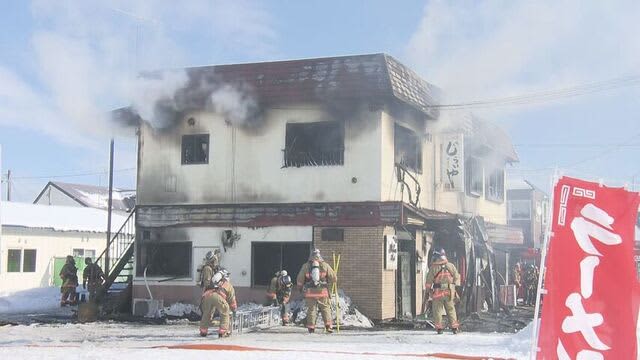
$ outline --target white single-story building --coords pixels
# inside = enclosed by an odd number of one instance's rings
[[[2,228],[0,239],[0,288],[4,291],[14,291],[54,285],[58,277],[57,273],[67,254],[76,257],[76,264],[81,271],[85,264],[79,260],[85,257],[97,258],[106,246],[107,211],[93,208],[81,207],[51,206],[11,202],[2,202],[0,216]],[[117,231],[127,218],[114,213],[112,217],[112,232]],[[79,278],[81,282],[81,274],[79,270]]]

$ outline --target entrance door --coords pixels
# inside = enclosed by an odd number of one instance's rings
[[[397,302],[398,306],[397,310],[398,312],[397,317],[400,319],[407,318],[411,319],[413,317],[412,312],[412,296],[411,292],[412,288],[411,283],[411,256],[410,252],[400,251],[398,253],[398,263],[397,282],[398,286],[397,293],[398,300]]]

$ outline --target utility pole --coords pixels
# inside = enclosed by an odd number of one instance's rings
[[[6,179],[7,187],[7,201],[11,201],[11,170],[8,170],[7,175],[7,181]]]
[[[109,185],[107,222],[107,240],[106,245],[104,271],[107,277],[109,276],[110,247],[111,235],[111,228],[112,206],[113,177],[114,144],[113,137],[110,142],[109,172]]]

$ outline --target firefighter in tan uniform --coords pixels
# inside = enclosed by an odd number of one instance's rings
[[[289,321],[290,306],[289,302],[291,295],[292,281],[286,270],[283,270],[276,273],[276,274],[272,279],[266,293],[267,301],[267,305],[278,306],[281,308],[281,317],[283,325],[287,325]]]
[[[324,323],[326,332],[333,333],[332,324],[332,316],[329,301],[329,286],[337,280],[336,275],[332,268],[324,261],[318,249],[314,249],[308,261],[303,265],[297,277],[297,285],[299,289],[303,291],[308,311],[306,321],[306,325],[309,333],[314,333],[318,309],[319,307]]]
[[[215,273],[208,283],[209,285],[203,293],[201,302],[202,316],[200,323],[200,335],[204,337],[208,335],[208,329],[211,325],[214,312],[216,309],[220,314],[220,323],[218,333],[218,337],[226,337],[230,336],[230,312],[235,313],[237,306],[234,288],[229,281],[229,274],[226,270],[222,270]]]
[[[459,330],[454,301],[458,295],[456,291],[456,286],[460,286],[460,275],[455,266],[447,260],[444,249],[439,249],[434,252],[434,260],[430,267],[426,278],[426,282],[425,286],[427,290],[431,290],[433,319],[436,330],[438,334],[442,334],[444,327],[442,322],[442,318],[446,311],[453,333],[456,334]]]
[[[211,281],[215,273],[220,270],[219,261],[217,254],[213,252],[209,251],[205,257],[205,263],[200,270],[200,287],[205,291],[211,287]]]

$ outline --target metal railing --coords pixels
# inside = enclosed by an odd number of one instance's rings
[[[103,260],[108,250],[111,265],[109,268],[109,273],[105,275],[110,278],[115,271],[122,271],[115,265],[119,262],[135,241],[135,215],[136,209],[134,208],[117,232],[112,237],[108,245],[94,262],[99,263]]]
[[[284,157],[284,162],[283,167],[321,166],[342,165],[344,164],[344,150],[342,147],[341,149],[329,150],[303,151],[288,149],[283,149]]]

